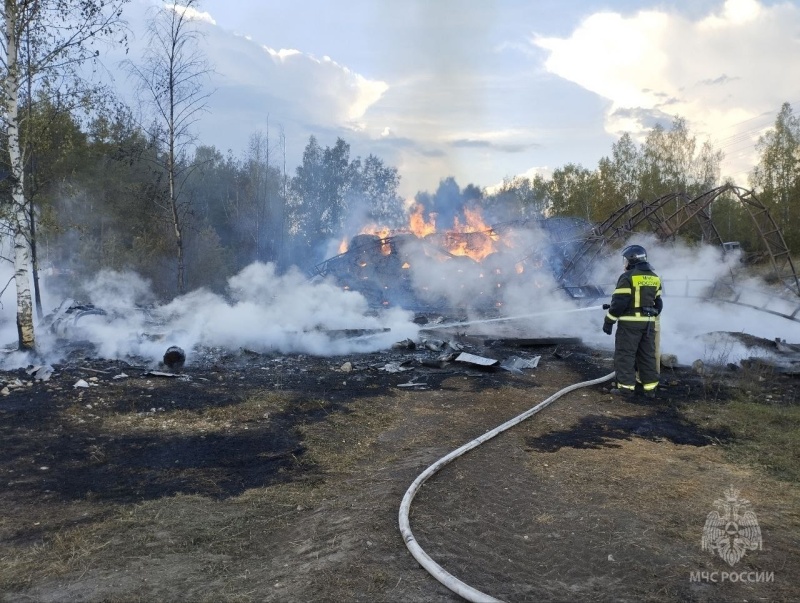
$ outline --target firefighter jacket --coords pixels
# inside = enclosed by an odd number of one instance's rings
[[[629,321],[637,323],[654,322],[663,308],[663,302],[661,296],[661,281],[647,262],[639,262],[620,276],[612,296],[609,309],[605,318],[608,322],[624,321],[630,325]]]

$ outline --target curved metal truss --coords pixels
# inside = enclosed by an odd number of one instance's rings
[[[722,246],[722,240],[707,210],[714,201],[724,194],[732,195],[748,212],[762,242],[771,265],[770,280],[781,283],[794,294],[800,296],[800,283],[782,233],[766,208],[758,200],[753,191],[727,184],[706,192],[693,199],[685,193],[670,193],[648,203],[640,200],[631,202],[621,207],[595,229],[566,264],[558,279],[560,283],[586,284],[594,260],[617,241],[627,239],[639,226],[646,225],[663,241],[674,238],[687,223],[694,221],[699,225],[704,240],[711,244]]]
[[[800,322],[800,304],[799,300],[770,295],[767,291],[755,289],[751,287],[734,287],[727,283],[721,283],[703,279],[670,280],[666,282],[670,296],[701,299],[731,304],[756,310],[796,322]]]

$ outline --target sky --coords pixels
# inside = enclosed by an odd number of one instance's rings
[[[339,137],[351,145],[351,158],[375,155],[400,171],[402,196],[410,199],[419,191],[433,192],[443,178],[487,188],[515,176],[532,176],[574,162],[592,170],[625,131],[639,141],[656,123],[668,127],[676,115],[684,118],[700,143],[707,140],[727,155],[722,171],[742,186],[755,161],[755,142],[772,125],[784,101],[800,112],[800,3],[763,0],[678,0],[655,2],[576,0],[207,0],[195,16],[205,55],[215,70],[209,82],[208,110],[195,125],[198,141],[242,157],[254,132],[268,135],[271,142],[285,134],[287,171],[292,175],[311,136],[331,148]],[[370,351],[420,333],[410,314],[394,308],[375,324],[363,296],[322,283],[311,284],[300,270],[279,276],[272,265],[250,265],[229,280],[233,298],[196,290],[157,309],[173,328],[169,341],[189,349],[196,344],[234,348],[244,346],[322,354]],[[663,315],[663,350],[690,364],[697,357],[737,357],[748,352],[701,338],[709,332],[734,329],[770,338],[781,335],[794,343],[800,336],[799,325],[758,312],[681,300],[675,300],[681,311]],[[116,322],[87,323],[84,338],[96,342],[104,356],[142,355],[157,363],[164,350],[162,341],[154,344],[129,335],[143,328],[130,308],[149,286],[129,274],[99,274],[95,286],[87,288],[90,302],[115,312]],[[142,60],[148,13],[162,5],[155,0],[131,0],[123,14],[129,25],[130,48],[112,47],[103,53],[104,77],[111,77],[121,97],[138,111],[137,96],[121,62]],[[662,277],[679,281],[713,278],[731,272],[719,249],[685,250],[645,242]],[[588,342],[610,350],[613,340],[601,333],[602,311],[531,321],[536,328],[585,337]],[[514,316],[564,302],[539,285],[510,288],[506,310]],[[369,340],[342,343],[319,333],[320,329],[367,328],[391,324],[391,331]],[[13,291],[9,288],[0,310],[10,316],[0,321],[2,340],[15,338]],[[597,282],[613,284],[619,265],[616,261]],[[460,279],[453,287],[440,277],[445,292],[471,292]],[[8,357],[5,365],[26,366],[30,358]]]
[[[292,175],[312,134],[323,147],[333,147],[339,137],[350,145],[352,159],[372,154],[399,170],[401,196],[410,198],[420,191],[434,192],[440,180],[452,176],[460,186],[494,187],[507,178],[544,174],[572,162],[593,170],[625,131],[639,141],[656,123],[668,128],[676,115],[685,119],[700,144],[707,140],[726,154],[722,172],[743,187],[754,162],[757,137],[772,126],[784,101],[800,112],[800,3],[748,0],[597,1],[583,0],[203,0],[195,21],[203,36],[202,49],[215,70],[210,79],[208,109],[194,128],[200,142],[241,157],[255,131],[268,135],[278,148],[279,131],[285,135],[287,172]],[[146,18],[157,0],[132,0],[124,11],[132,36],[127,58],[137,62],[143,49]],[[136,104],[130,81],[119,68],[119,49],[106,54],[104,61],[123,97]]]

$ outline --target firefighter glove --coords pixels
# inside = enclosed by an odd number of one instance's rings
[[[605,320],[603,326],[603,332],[609,335],[613,334],[612,333],[613,325],[614,323],[608,320]]]
[[[610,304],[606,304],[608,303],[602,305],[602,309],[606,310],[610,309]]]

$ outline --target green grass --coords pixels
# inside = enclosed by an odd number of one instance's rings
[[[733,439],[723,445],[732,461],[756,467],[781,480],[800,484],[800,465],[797,461],[800,448],[800,406],[775,404],[747,397],[721,404],[705,402],[692,405],[692,419],[697,420],[698,415],[702,417],[701,423],[706,426],[729,429],[733,435]]]

